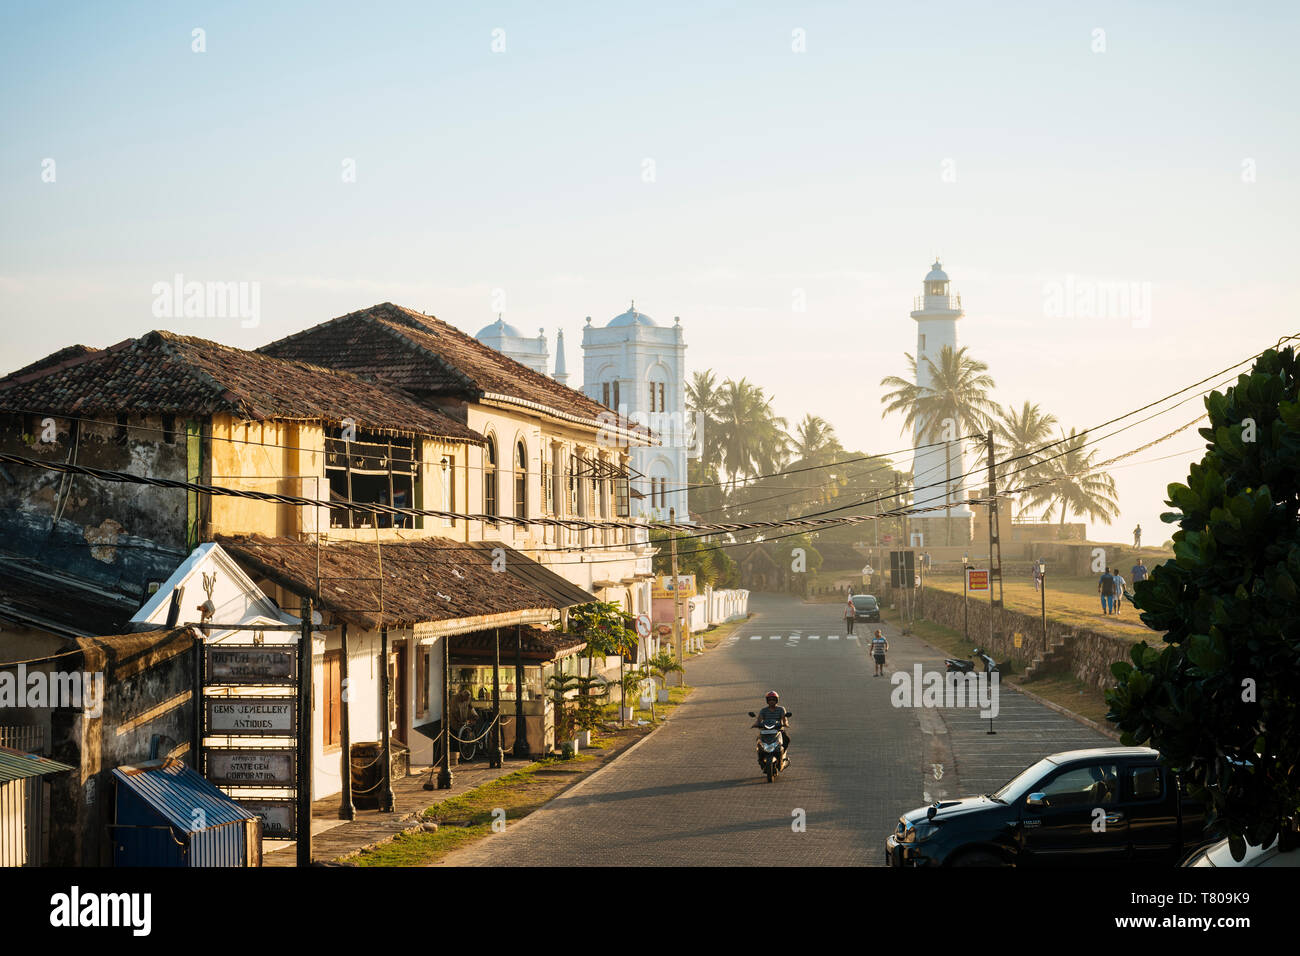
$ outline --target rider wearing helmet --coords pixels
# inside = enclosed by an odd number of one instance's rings
[[[788,733],[789,719],[786,709],[779,704],[779,694],[774,690],[767,693],[765,700],[766,706],[759,711],[753,727],[760,728],[766,720],[777,721],[782,730],[783,744],[784,749],[788,751],[790,744],[790,738]]]

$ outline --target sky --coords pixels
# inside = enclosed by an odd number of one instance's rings
[[[433,314],[473,333],[501,314],[524,331],[565,329],[571,385],[581,378],[580,333],[586,315],[600,325],[635,303],[663,325],[682,317],[689,367],[759,384],[792,425],[808,413],[828,419],[846,446],[877,454],[907,447],[899,419],[881,419],[881,377],[903,373],[917,334],[908,314],[931,262],[939,255],[965,308],[958,339],[990,367],[999,403],[1036,402],[1068,427],[1089,428],[1214,373],[1300,330],[1294,292],[1300,149],[1295,113],[1297,9],[1289,4],[1143,3],[693,3],[644,4],[238,3],[8,5],[0,16],[0,364],[6,372],[71,343],[106,346],[157,327],[250,348],[349,311],[388,300]],[[1163,541],[1175,530],[1160,523],[1167,483],[1184,480],[1204,441],[1188,430],[1113,469],[1122,513],[1113,524],[1090,524],[1093,539]],[[159,290],[176,278],[256,289],[256,313],[190,316],[168,310]],[[1197,417],[1196,400],[1096,445],[1102,459],[1134,448]]]

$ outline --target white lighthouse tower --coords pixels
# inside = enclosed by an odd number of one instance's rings
[[[945,436],[926,436],[928,422],[918,420],[914,429],[913,476],[914,506],[920,507],[949,504],[948,508],[919,515],[910,521],[914,541],[917,533],[922,536],[919,546],[967,545],[971,540],[973,515],[963,502],[967,495],[962,489],[965,470],[960,430],[956,422],[950,427],[951,442],[934,444]],[[923,295],[915,300],[911,318],[917,322],[917,384],[924,387],[933,385],[927,358],[938,366],[943,347],[957,351],[957,323],[964,315],[959,296],[950,294],[949,279],[937,258],[923,282]]]

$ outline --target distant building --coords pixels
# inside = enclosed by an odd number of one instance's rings
[[[641,476],[633,480],[634,493],[640,494],[633,512],[646,513],[659,520],[668,520],[670,508],[675,510],[677,520],[688,522],[687,451],[690,439],[685,397],[685,345],[680,318],[670,327],[661,326],[649,316],[636,310],[634,304],[603,327],[593,326],[589,316],[583,332],[583,390],[586,395],[632,421],[648,426],[662,441],[662,446],[631,448],[631,466]]]
[[[927,432],[930,423],[918,417],[914,430],[914,448],[912,481],[914,507],[951,504],[950,508],[916,515],[910,522],[912,540],[908,545],[929,547],[946,545],[965,546],[972,538],[973,514],[964,503],[963,478],[965,471],[961,434],[953,434],[954,441],[939,444]],[[929,386],[931,378],[926,359],[938,364],[943,347],[957,349],[957,322],[964,316],[960,296],[950,294],[950,280],[937,258],[923,282],[923,295],[915,300],[911,317],[917,324],[917,385]]]

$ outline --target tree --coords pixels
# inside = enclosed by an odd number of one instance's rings
[[[568,613],[568,633],[584,641],[587,646],[584,653],[587,660],[587,677],[591,678],[592,662],[595,656],[606,657],[615,654],[625,654],[637,643],[633,618],[616,603],[594,601],[570,609]]]
[[[1210,426],[1199,430],[1210,444],[1201,462],[1192,465],[1186,484],[1170,484],[1166,522],[1180,526],[1173,536],[1174,559],[1153,568],[1149,578],[1134,585],[1135,604],[1145,625],[1163,633],[1163,650],[1141,642],[1132,649],[1132,661],[1111,665],[1117,684],[1107,695],[1109,718],[1119,726],[1124,744],[1150,744],[1187,778],[1190,794],[1208,801],[1210,825],[1227,835],[1234,860],[1243,858],[1247,844],[1264,845],[1280,834],[1282,849],[1293,847],[1300,797],[1300,715],[1295,691],[1300,685],[1300,444],[1300,372],[1293,348],[1266,351],[1227,393],[1212,392],[1205,400]]]
[[[963,435],[986,432],[996,405],[988,395],[996,383],[987,373],[988,365],[970,356],[965,346],[954,351],[950,346],[942,346],[938,364],[925,355],[925,375],[918,379],[917,360],[905,352],[910,377],[886,376],[880,384],[895,390],[882,396],[885,407],[882,418],[896,412],[904,415],[902,431],[913,430],[920,424],[919,437],[923,443],[945,442],[945,509],[948,543],[951,544],[952,472],[952,447]]]
[[[1018,411],[1014,406],[1000,409],[994,423],[995,441],[998,457],[1005,461],[1010,459],[1004,476],[1007,491],[1019,489],[1040,477],[1038,466],[1047,453],[1039,450],[1051,442],[1052,429],[1058,425],[1056,417],[1042,412],[1037,404],[1031,404],[1027,399]]]
[[[1046,505],[1043,515],[1045,521],[1059,508],[1062,528],[1068,513],[1099,521],[1108,521],[1119,514],[1113,477],[1096,471],[1096,450],[1085,450],[1087,432],[1078,433],[1072,428],[1068,436],[1062,435],[1062,441],[1046,452],[1038,471],[1044,484],[1026,492],[1031,507]]]
[[[771,407],[771,399],[763,394],[763,390],[742,378],[738,382],[728,379],[722,385],[717,412],[722,469],[727,473],[733,492],[738,478],[775,471],[786,458],[789,440],[785,433],[786,420],[775,415]]]
[[[795,458],[806,465],[814,465],[832,461],[843,454],[843,448],[835,434],[834,428],[819,416],[807,414],[799,424],[791,437],[792,443],[791,452]]]

